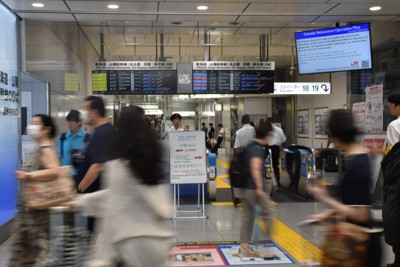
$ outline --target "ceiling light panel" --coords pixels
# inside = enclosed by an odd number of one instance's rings
[[[33,11],[41,10],[45,10],[64,11],[68,11],[68,10],[67,6],[62,2],[64,1],[51,1],[47,0],[41,1],[42,0],[28,1],[24,1],[18,0],[20,1],[12,0],[2,0],[2,2],[12,9],[14,11],[18,12],[18,10],[35,10]],[[36,8],[32,6],[32,3],[40,3],[44,4],[44,8]]]
[[[112,12],[112,10],[107,7],[110,4],[115,4],[119,6],[119,9],[113,11],[119,12],[123,11],[124,12],[157,12],[157,2],[117,2],[92,1],[66,1],[69,6],[73,12],[76,11],[83,12],[87,11],[88,13],[97,12]],[[130,16],[133,17],[135,16]],[[128,20],[130,19],[125,19]]]
[[[167,2],[160,2],[159,11],[162,12],[190,13],[198,13],[197,6],[202,5],[198,3],[200,2],[189,3]],[[229,4],[215,3],[207,3],[208,9],[202,12],[211,13],[241,13],[246,7],[247,3],[233,3]]]

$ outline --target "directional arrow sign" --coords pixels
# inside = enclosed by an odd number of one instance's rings
[[[318,95],[331,94],[331,83],[329,82],[307,83],[276,83],[278,82],[274,83],[274,94],[281,95]]]

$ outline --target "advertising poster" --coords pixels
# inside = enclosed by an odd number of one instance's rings
[[[383,102],[383,84],[366,87],[366,133],[375,132],[383,132],[383,109],[384,111]]]
[[[219,250],[218,249],[217,245],[191,245],[189,246],[175,246],[171,251],[169,257],[169,266],[173,267],[196,266],[227,266]]]
[[[19,142],[20,138],[19,127],[19,107],[20,97],[18,87],[18,54],[17,21],[16,17],[0,3],[0,30],[3,38],[0,38],[0,131],[0,222],[0,226],[7,222],[14,217],[16,209],[17,181],[15,178],[15,170],[18,169],[19,157]]]
[[[372,192],[374,192],[379,175],[380,170],[381,166],[381,162],[383,158],[382,151],[384,151],[387,145],[387,143],[386,134],[382,133],[383,134],[365,134],[362,141],[362,146],[368,148],[371,152],[371,157],[372,179]]]
[[[281,249],[277,247],[274,243],[270,242],[256,245],[254,249],[261,255],[258,257],[238,257],[237,253],[240,246],[240,244],[217,245],[223,254],[229,266],[244,266],[257,265],[264,266],[273,265],[290,264],[294,264],[294,261],[289,258]]]
[[[173,132],[169,133],[170,151],[170,172],[171,184],[192,184],[207,183],[206,155],[205,148],[205,136],[203,131],[194,131],[192,132]]]
[[[297,136],[300,137],[308,137],[309,135],[309,110],[299,110],[298,113],[298,118],[297,123],[298,121],[297,128]]]
[[[325,138],[327,137],[326,130],[326,126],[328,114],[328,108],[318,108],[314,110],[314,130],[315,138]]]
[[[360,102],[358,103],[354,103],[352,108],[352,112],[355,124],[355,125],[360,132],[364,133],[366,129],[366,108],[365,102]]]

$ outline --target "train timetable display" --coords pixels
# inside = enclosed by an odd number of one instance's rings
[[[252,94],[273,93],[274,89],[274,70],[193,70],[193,93],[202,94],[200,93],[208,94],[206,93],[217,94]]]
[[[175,94],[177,86],[177,75],[175,70],[102,70],[92,71],[92,87],[93,93],[114,95],[125,94]]]

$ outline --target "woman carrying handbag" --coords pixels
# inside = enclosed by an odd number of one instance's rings
[[[335,144],[335,146],[345,152],[346,163],[346,169],[341,182],[340,190],[341,202],[335,199],[330,196],[326,188],[318,185],[318,183],[309,186],[309,191],[314,194],[315,198],[322,202],[330,208],[321,213],[311,216],[315,219],[324,220],[333,218],[334,216],[346,219],[346,223],[339,224],[337,223],[331,228],[326,241],[322,249],[324,266],[335,267],[349,266],[354,267],[379,267],[381,260],[381,246],[379,236],[375,234],[371,234],[371,229],[373,225],[371,214],[372,199],[371,188],[371,168],[370,164],[369,151],[356,142],[357,129],[354,125],[352,114],[349,110],[332,110],[328,119],[327,126],[328,135]],[[368,238],[363,238],[355,235],[356,231],[366,233]]]
[[[38,114],[33,117],[30,125],[27,126],[27,132],[37,144],[37,148],[33,151],[21,170],[16,171],[16,177],[21,181],[22,189],[19,193],[18,204],[18,211],[15,222],[15,226],[16,232],[14,238],[14,242],[12,245],[9,266],[13,267],[34,266],[32,267],[47,266],[49,258],[48,252],[49,248],[49,209],[38,210],[34,210],[27,207],[24,196],[24,190],[30,182],[44,182],[53,180],[57,178],[60,164],[53,140],[55,136],[56,128],[51,117],[43,114]]]

